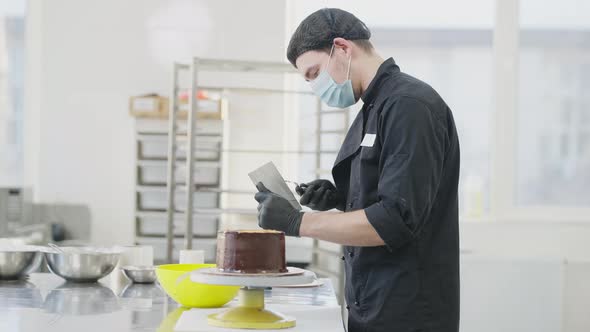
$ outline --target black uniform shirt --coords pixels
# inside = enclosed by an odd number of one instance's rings
[[[364,209],[370,223],[385,242],[385,246],[373,247],[345,247],[346,295],[349,312],[349,331],[393,331],[397,332],[418,331],[457,332],[459,323],[459,265],[458,218],[459,145],[452,112],[435,90],[425,83],[402,72],[392,59],[388,59],[380,67],[375,77],[362,96],[364,105],[349,130],[341,148],[332,171],[337,188],[347,199],[345,211]]]

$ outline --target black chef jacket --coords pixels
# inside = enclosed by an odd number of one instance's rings
[[[421,81],[402,72],[392,59],[388,59],[380,67],[374,79],[361,97],[365,104],[349,130],[337,157],[332,173],[337,189],[347,198],[345,211],[364,210],[370,223],[385,242],[385,246],[371,247],[345,247],[344,261],[346,274],[345,295],[349,312],[349,332],[387,331],[396,332],[422,331],[457,332],[459,324],[459,265],[458,220],[459,143],[451,110],[433,88]]]

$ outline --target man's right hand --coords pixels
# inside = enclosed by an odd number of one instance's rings
[[[343,210],[345,204],[344,199],[333,184],[328,180],[318,179],[305,184],[301,184],[295,188],[296,192],[301,196],[300,200],[300,204],[308,207],[314,210],[320,211],[324,211],[336,208]]]

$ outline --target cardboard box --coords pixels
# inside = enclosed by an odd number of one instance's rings
[[[168,116],[169,104],[169,99],[166,97],[160,96],[156,94],[150,94],[148,95],[136,96],[130,98],[130,114],[136,117],[147,117],[164,118]]]
[[[135,117],[152,118],[168,118],[169,110],[169,98],[154,94],[130,97],[130,114]],[[197,119],[214,119],[221,120],[223,116],[222,108],[227,107],[227,101],[223,99],[199,99],[198,102]],[[179,101],[177,110],[179,119],[187,119],[189,107],[188,101],[180,99]]]
[[[220,120],[223,118],[222,111],[225,100],[223,99],[216,100],[212,99],[201,99],[197,101],[197,119],[215,119]],[[180,100],[178,106],[179,118],[184,119],[188,117],[189,106],[188,102]]]

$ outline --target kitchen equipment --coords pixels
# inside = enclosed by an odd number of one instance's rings
[[[264,288],[286,285],[308,284],[315,281],[316,277],[313,272],[295,268],[288,266],[288,271],[284,273],[272,274],[251,274],[227,273],[214,268],[205,268],[191,272],[191,281],[205,284],[242,286],[238,295],[238,306],[216,313],[208,315],[208,324],[212,326],[227,328],[254,329],[278,329],[294,327],[296,323],[295,318],[265,308],[264,297]]]
[[[112,250],[86,247],[60,247],[61,252],[54,249],[49,249],[45,254],[48,267],[51,272],[71,282],[95,282],[111,273],[119,261],[120,253]]]
[[[39,252],[32,249],[20,249],[15,248],[11,249],[0,249],[0,280],[10,280],[19,279],[24,277],[33,271],[34,271],[40,266],[42,259],[42,254]]]
[[[133,283],[137,283],[141,284],[146,283],[152,283],[156,281],[157,277],[155,272],[155,268],[152,266],[125,266],[121,268],[125,276],[133,282]]]
[[[261,183],[270,191],[286,199],[296,210],[301,210],[301,206],[287,185],[284,179],[272,161],[261,166],[248,174],[252,182],[255,186],[259,183]]]
[[[199,269],[208,268],[214,268],[215,264],[169,264],[167,265],[161,265],[156,268],[157,277],[160,284],[169,296],[177,302],[186,307],[213,308],[223,306],[234,298],[238,292],[239,287],[232,286],[210,285],[192,282],[186,274]]]

